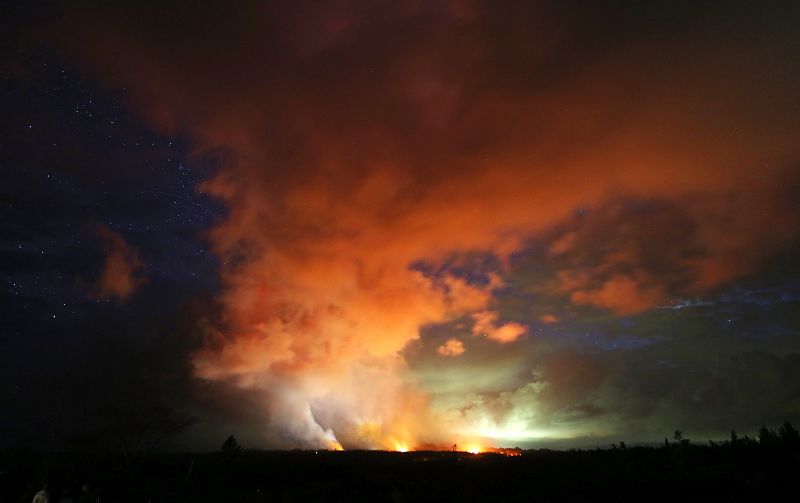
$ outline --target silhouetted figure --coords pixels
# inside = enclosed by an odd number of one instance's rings
[[[78,500],[78,503],[98,503],[98,496],[94,489],[89,483],[83,485],[81,495]]]
[[[36,493],[33,498],[32,503],[54,503],[53,492],[52,487],[47,483],[44,488]]]

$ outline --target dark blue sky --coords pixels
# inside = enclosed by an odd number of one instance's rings
[[[165,137],[153,132],[124,109],[125,91],[111,92],[102,89],[44,48],[26,56],[20,73],[4,73],[0,87],[0,107],[3,111],[0,128],[0,197],[3,202],[0,242],[2,325],[0,345],[4,403],[17,404],[3,417],[5,432],[52,412],[59,384],[69,388],[70,380],[92,380],[101,394],[114,392],[103,387],[111,377],[103,373],[115,368],[134,387],[142,369],[131,370],[131,352],[158,352],[151,365],[159,367],[162,358],[186,358],[169,352],[171,332],[178,330],[179,313],[193,299],[212,296],[218,287],[216,262],[204,234],[215,220],[224,217],[223,207],[198,191],[198,183],[215,167],[214,159],[187,159],[183,139]],[[142,273],[147,281],[128,303],[117,303],[110,299],[94,298],[95,284],[104,263],[104,244],[96,231],[98,225],[114,231],[136,250],[144,266]],[[80,403],[80,391],[71,388],[63,400]],[[97,358],[109,360],[105,365],[96,365]]]

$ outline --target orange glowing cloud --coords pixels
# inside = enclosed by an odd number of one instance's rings
[[[598,211],[620,200],[658,201],[682,210],[612,212],[602,229],[583,228],[555,237],[549,247],[557,279],[543,286],[575,303],[628,314],[649,308],[675,291],[705,291],[746,272],[791,239],[798,227],[790,190],[800,122],[783,103],[785,79],[763,72],[763,61],[785,58],[782,46],[763,41],[768,58],[745,54],[731,61],[723,37],[694,49],[707,33],[687,28],[680,41],[656,36],[633,43],[600,43],[599,31],[615,32],[615,19],[574,27],[559,11],[532,4],[508,10],[480,2],[342,3],[316,5],[303,2],[182,7],[152,4],[135,13],[124,5],[69,10],[57,33],[64,52],[112,86],[127,87],[129,105],[162,132],[190,137],[194,158],[214,157],[220,168],[200,189],[227,205],[228,213],[207,235],[221,264],[220,319],[191,358],[196,377],[263,393],[274,441],[279,445],[385,447],[443,441],[447,428],[428,407],[426,393],[410,380],[401,352],[427,326],[472,318],[472,332],[502,344],[517,342],[528,329],[517,322],[499,323],[495,297],[503,282],[482,283],[448,271],[426,276],[415,267],[420,261],[437,265],[473,252],[494,255],[505,268],[529,239],[549,235],[581,210]],[[138,263],[122,252],[112,261],[110,277],[130,278]],[[139,283],[107,280],[103,291],[126,299]],[[454,356],[464,348],[448,341],[439,353]]]
[[[113,299],[119,302],[126,302],[146,280],[142,275],[144,265],[139,258],[137,250],[126,243],[122,236],[106,227],[96,227],[96,233],[102,240],[106,256],[101,273],[95,282],[93,296],[100,299]]]
[[[443,356],[457,356],[463,354],[465,350],[463,342],[455,338],[451,338],[437,348],[437,353]]]
[[[527,332],[527,328],[525,326],[515,322],[510,322],[497,325],[498,313],[490,311],[480,311],[472,315],[474,322],[472,330],[473,335],[486,337],[501,343],[508,343],[516,341],[518,338]]]
[[[668,297],[666,293],[660,285],[646,286],[630,277],[626,276],[614,276],[602,284],[599,288],[591,290],[577,290],[571,294],[571,300],[575,303],[581,305],[592,305],[603,308],[609,309],[621,315],[633,314],[654,306]]]

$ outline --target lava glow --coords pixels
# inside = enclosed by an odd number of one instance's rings
[[[394,451],[403,453],[408,452],[410,451],[409,447],[405,444],[396,444],[394,448]]]

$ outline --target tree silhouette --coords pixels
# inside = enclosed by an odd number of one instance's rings
[[[238,452],[242,450],[242,448],[237,441],[234,436],[235,435],[230,435],[223,443],[219,449],[224,453],[234,453]]]
[[[107,422],[107,429],[97,432],[98,438],[107,448],[120,453],[122,457],[122,470],[126,475],[130,482],[134,482],[138,473],[149,457],[176,436],[197,422],[196,418],[159,403],[132,402],[119,403],[103,407],[100,413]]]
[[[790,422],[786,421],[781,426],[779,430],[778,435],[783,445],[791,449],[795,449],[800,448],[800,432],[794,428]]]
[[[676,429],[673,435],[673,440],[674,438],[675,442],[681,445],[685,446],[689,445],[690,441],[689,439],[685,438],[684,437],[682,432],[678,429]]]
[[[758,431],[759,442],[762,446],[766,447],[770,447],[776,444],[778,439],[778,435],[775,431],[768,428],[763,424]]]

